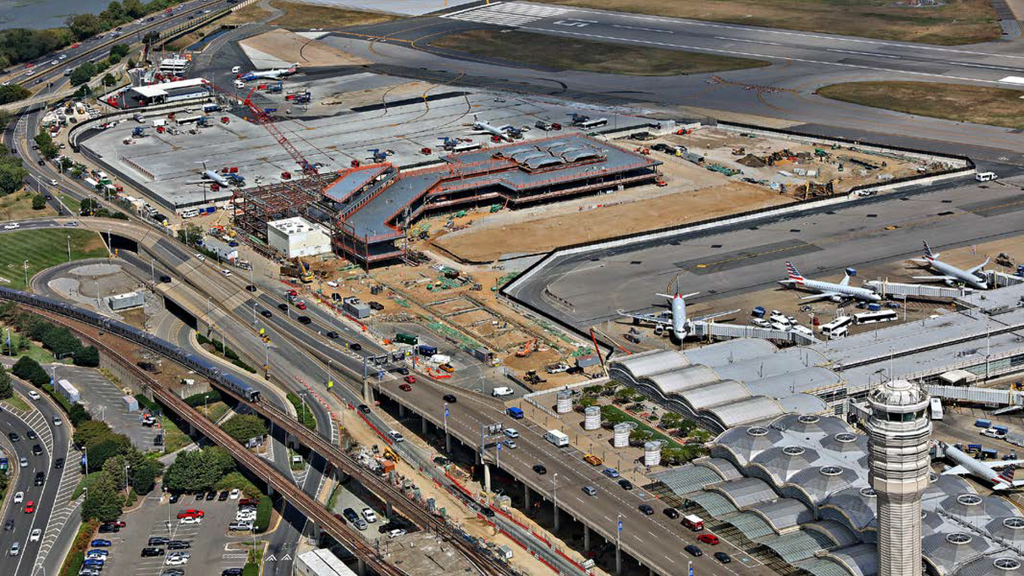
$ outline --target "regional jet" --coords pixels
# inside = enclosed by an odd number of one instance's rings
[[[975,459],[954,446],[939,442],[946,458],[954,462],[956,466],[944,470],[942,474],[946,475],[951,474],[958,475],[969,474],[992,484],[992,491],[999,491],[1024,486],[1024,480],[1014,480],[1014,471],[1017,466],[1024,464],[1024,460],[1003,460],[983,461]]]
[[[251,71],[241,76],[239,79],[245,82],[261,79],[280,79],[284,77],[290,76],[296,73],[300,63],[294,63],[288,68],[284,68],[261,71]]]
[[[698,322],[705,322],[714,318],[734,314],[737,310],[706,315],[691,319],[687,317],[685,299],[691,297],[696,296],[699,292],[683,295],[679,293],[677,284],[675,295],[661,294],[656,295],[669,299],[671,314],[667,318],[664,313],[650,314],[633,314],[618,310],[620,315],[632,318],[635,323],[646,322],[655,324],[657,332],[666,327],[671,327],[671,336],[674,343],[681,344],[693,329],[693,325]]]
[[[510,134],[506,131],[514,127],[510,125],[505,125],[501,127],[496,127],[486,122],[478,120],[477,116],[474,114],[474,121],[472,125],[472,129],[477,131],[476,134],[489,134],[509,142],[513,142],[514,141]]]
[[[805,289],[818,292],[818,294],[801,298],[805,300],[828,299],[839,302],[845,299],[854,299],[869,302],[878,302],[882,299],[880,295],[869,289],[849,286],[850,276],[846,274],[839,283],[833,283],[806,279],[802,276],[791,262],[787,261],[786,266],[789,278],[778,282],[784,286]]]
[[[928,243],[923,241],[925,256],[921,259],[912,259],[913,262],[929,267],[941,275],[935,276],[914,276],[915,280],[941,280],[950,285],[961,283],[966,284],[974,288],[983,290],[988,289],[988,283],[983,274],[979,273],[983,267],[989,263],[989,259],[974,267],[964,270],[939,260],[940,253],[933,253]]]

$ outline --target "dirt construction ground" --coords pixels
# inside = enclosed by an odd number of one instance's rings
[[[312,67],[337,66],[363,66],[370,62],[319,42],[282,29],[277,29],[239,42],[252,61],[261,68],[260,53],[284,63],[298,63],[303,66]],[[267,64],[277,65],[276,61]]]

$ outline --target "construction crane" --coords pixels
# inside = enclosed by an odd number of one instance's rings
[[[280,146],[286,150],[292,158],[300,167],[305,176],[315,176],[318,172],[316,166],[308,161],[304,157],[278,128],[274,122],[267,113],[252,101],[252,95],[259,86],[254,86],[249,92],[242,103],[254,114],[256,123],[261,125],[273,136]],[[237,99],[236,95],[208,81],[203,82],[233,100]]]

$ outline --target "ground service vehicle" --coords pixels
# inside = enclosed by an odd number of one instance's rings
[[[506,409],[506,414],[514,419],[520,419],[524,418],[524,412],[519,408],[515,407],[511,407]]]
[[[823,336],[829,339],[845,336],[847,333],[850,325],[854,323],[853,317],[847,316],[840,316],[828,323],[822,325],[820,329]]]
[[[880,322],[894,321],[898,319],[898,315],[895,311],[886,309],[875,312],[869,312],[857,314],[854,315],[855,323],[859,325],[864,324],[870,324]]]
[[[682,524],[691,530],[696,531],[702,531],[704,528],[704,521],[698,516],[690,514],[684,516]]]

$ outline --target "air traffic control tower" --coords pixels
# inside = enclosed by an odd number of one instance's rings
[[[922,495],[929,484],[929,441],[932,429],[928,413],[928,395],[916,385],[904,380],[891,380],[874,389],[869,396],[871,415],[866,425],[869,435],[869,483],[876,493],[878,541],[878,576],[922,576]]]

